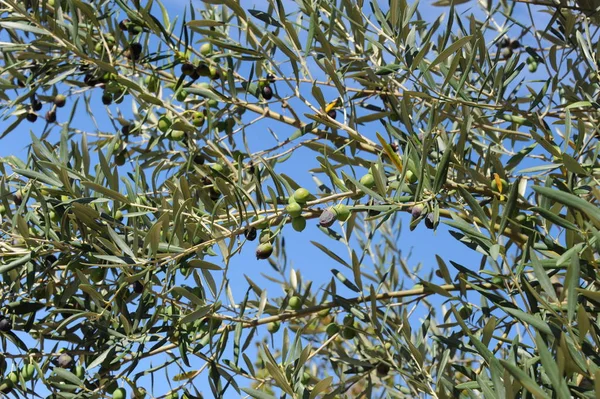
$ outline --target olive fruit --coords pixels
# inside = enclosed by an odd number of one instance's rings
[[[341,332],[341,334],[343,338],[348,340],[352,339],[356,337],[356,331],[351,327],[344,327]]]
[[[85,369],[83,366],[79,366],[79,365],[75,367],[75,375],[81,380],[83,380],[85,376]]]
[[[22,375],[24,380],[27,381],[31,380],[35,373],[36,369],[34,365],[32,364],[26,364],[21,370],[20,374]]]
[[[289,307],[293,310],[300,310],[302,306],[302,299],[298,296],[292,296],[289,301],[288,303]]]
[[[273,247],[271,243],[267,242],[259,245],[256,250],[256,258],[259,259],[266,259],[270,257],[273,252]]]
[[[213,66],[212,66],[210,67],[209,68],[210,76],[212,80],[216,80],[220,78],[221,75],[219,69]]]
[[[112,104],[113,98],[112,99],[112,94],[108,93],[105,91],[102,96],[101,99],[101,100],[104,105],[108,105]]]
[[[326,228],[331,227],[334,223],[336,219],[336,214],[330,209],[325,209],[321,214],[319,218],[319,225]]]
[[[99,267],[92,270],[89,275],[90,279],[95,283],[101,283],[104,279],[105,274],[105,270]]]
[[[279,321],[276,321],[268,323],[267,328],[268,332],[272,334],[278,332],[278,331],[280,328],[280,323]]]
[[[257,236],[257,232],[256,228],[252,226],[252,227],[247,228],[244,230],[244,234],[245,238],[249,241],[251,241],[255,240]]]
[[[381,362],[376,366],[376,370],[377,374],[380,378],[388,375],[390,370],[390,366],[387,364],[383,362]]]
[[[329,337],[331,337],[338,333],[340,331],[340,327],[337,323],[333,322],[329,324],[328,324],[325,331]]]
[[[339,204],[333,207],[333,211],[334,211],[338,220],[342,221],[346,221],[350,216],[350,211],[348,207],[343,204]]]
[[[30,122],[36,122],[38,117],[36,113],[32,112],[28,112],[26,116],[26,119]]]
[[[430,229],[434,229],[435,225],[434,220],[434,215],[433,213],[429,213],[426,217],[424,221],[426,228]]]
[[[184,75],[189,76],[193,74],[196,69],[194,65],[192,63],[188,62],[187,62],[181,65],[181,73]]]
[[[19,379],[17,373],[16,373],[13,371],[8,374],[7,379],[11,381],[14,385],[18,384]]]
[[[117,210],[115,214],[114,219],[118,221],[122,221],[124,218],[123,212],[121,210]]]
[[[188,92],[185,90],[179,90],[176,95],[176,99],[181,102],[185,101],[188,95]]]
[[[405,175],[405,180],[412,184],[416,183],[417,181],[417,177],[412,171],[408,170]]]
[[[211,75],[209,66],[208,65],[204,63],[200,63],[196,68],[196,70],[195,70],[198,75],[201,76],[207,77]]]
[[[43,105],[42,104],[42,103],[36,100],[33,100],[32,103],[32,109],[37,112],[41,110]]]
[[[292,226],[294,230],[298,232],[302,232],[306,227],[306,220],[304,217],[300,216],[292,219]]]
[[[130,45],[129,51],[130,51],[128,59],[129,58],[135,60],[139,59],[142,52],[143,46],[139,43],[135,42]]]
[[[72,365],[73,359],[68,353],[63,353],[58,357],[57,362],[57,364],[59,367],[67,369],[68,368]]]
[[[156,92],[159,86],[159,80],[157,76],[151,75],[153,76],[148,76],[145,78],[145,82],[147,86],[147,89],[151,92]]]
[[[307,385],[310,381],[312,377],[311,376],[308,372],[303,372],[301,382],[303,383],[301,384]]]
[[[293,197],[296,202],[301,205],[306,203],[310,195],[309,191],[307,189],[303,188],[299,188],[294,192]]]
[[[23,194],[21,190],[17,190],[19,191],[16,191],[13,197],[13,202],[14,200],[15,205],[19,206],[22,204],[23,198]]]
[[[200,53],[205,56],[207,56],[211,54],[213,50],[212,45],[211,43],[204,43],[200,48]]]
[[[115,159],[114,161],[117,166],[122,166],[125,164],[126,160],[126,153],[128,153],[124,150],[115,154]]]
[[[113,390],[112,397],[114,399],[125,399],[126,397],[126,392],[124,388],[117,388],[114,392]]]
[[[517,40],[512,40],[510,43],[510,48],[514,50],[520,48],[521,46],[520,42]]]
[[[173,130],[169,136],[169,139],[173,141],[182,141],[185,135],[185,132],[180,130]]]
[[[14,387],[14,383],[9,379],[5,379],[0,382],[0,392],[7,394],[11,392]]]
[[[533,62],[528,64],[528,70],[533,73],[537,71],[538,66],[537,62]]]
[[[171,120],[167,117],[166,116],[162,116],[159,120],[157,125],[159,130],[164,133],[168,131],[172,124]]]
[[[205,162],[205,157],[201,154],[196,154],[193,159],[194,163],[198,165],[203,165]]]
[[[261,92],[262,96],[265,100],[269,100],[272,99],[273,95],[273,91],[271,87],[268,85],[267,85],[263,87]]]
[[[0,204],[0,215],[4,214],[6,210],[6,207],[4,205]]]
[[[416,219],[420,217],[422,213],[424,208],[422,204],[416,204],[418,205],[414,205],[411,210],[411,214],[414,219]]]
[[[368,173],[361,177],[361,178],[359,181],[362,185],[370,189],[371,188],[375,186],[375,181],[373,175],[370,173]]]
[[[272,242],[274,238],[274,235],[273,235],[271,230],[267,229],[264,229],[261,233],[259,238],[259,242],[261,243]]]
[[[205,121],[205,117],[203,113],[201,112],[195,112],[192,119],[192,124],[197,127],[199,127],[203,126]]]
[[[289,204],[286,206],[286,210],[290,215],[292,218],[296,218],[302,215],[302,207],[296,202],[293,203]]]
[[[491,188],[495,191],[502,193],[506,192],[508,187],[508,184],[506,180],[501,178],[499,179],[500,183],[499,185],[498,182],[495,178],[493,178],[491,184]]]
[[[144,285],[138,280],[134,282],[133,287],[133,291],[136,293],[142,293],[144,290]]]
[[[501,54],[504,59],[506,59],[510,58],[513,54],[513,49],[509,47],[503,47],[501,50]]]
[[[53,101],[56,106],[60,108],[64,106],[66,103],[66,96],[61,94],[57,94],[54,98]]]
[[[10,332],[12,328],[12,324],[10,320],[10,319],[3,317],[4,318],[0,319],[0,331],[5,332]]]
[[[328,111],[328,113],[327,113],[330,118],[335,119],[336,119],[337,114],[335,109],[331,109],[333,110]]]
[[[52,123],[56,122],[56,111],[53,110],[49,110],[45,115],[45,119],[48,123]]]

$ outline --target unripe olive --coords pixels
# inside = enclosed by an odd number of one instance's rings
[[[125,399],[126,397],[126,392],[124,388],[117,388],[112,394],[112,398],[115,399]]]
[[[350,216],[350,211],[348,207],[344,204],[339,204],[335,206],[334,205],[333,210],[336,215],[337,219],[341,221],[346,221]]]
[[[195,112],[192,119],[192,122],[194,126],[199,127],[203,126],[205,122],[205,117],[203,113],[201,112]]]
[[[114,219],[118,221],[122,221],[124,218],[123,212],[121,210],[117,210],[115,213]]]
[[[258,246],[256,250],[256,255],[257,259],[266,259],[270,257],[273,252],[273,248],[271,243],[267,242],[268,243],[263,243]]]
[[[306,220],[304,217],[300,216],[299,217],[293,218],[292,221],[292,226],[294,230],[298,232],[302,232],[306,227]]]
[[[302,205],[306,203],[307,202],[310,195],[309,191],[304,188],[300,188],[295,191],[293,196],[295,200],[297,203]]]
[[[349,340],[355,338],[356,336],[356,332],[353,328],[349,327],[344,327],[341,332],[341,336],[345,339]]]
[[[498,185],[498,183],[495,178],[492,178],[491,187],[494,191],[499,191],[497,192],[503,193],[507,191],[508,189],[508,184],[506,180],[501,178],[500,181],[500,185]],[[501,184],[501,188],[500,186]]]
[[[170,128],[172,124],[172,122],[168,117],[164,116],[162,116],[159,120],[157,125],[159,130],[164,133],[168,131]]]
[[[412,184],[416,183],[417,179],[417,177],[412,171],[408,170],[406,173],[405,177],[406,181],[407,181]]]
[[[182,89],[178,91],[176,95],[176,99],[181,102],[185,101],[188,95],[188,92],[185,90]]]
[[[211,43],[204,43],[200,48],[200,53],[205,56],[207,56],[211,54],[213,50],[212,45]]]
[[[264,229],[261,233],[259,239],[259,241],[262,245],[262,243],[272,242],[274,238],[272,231],[268,229]]]
[[[311,376],[308,372],[303,372],[302,378],[301,380],[302,384],[306,385],[307,384],[309,383],[312,377]]]
[[[185,132],[180,130],[174,130],[170,133],[169,138],[170,140],[175,141],[182,141],[185,135]]]
[[[337,323],[333,322],[329,324],[328,324],[326,328],[326,332],[329,337],[331,337],[338,333],[340,331],[340,327]]]
[[[267,328],[268,332],[272,334],[278,332],[280,328],[280,323],[279,321],[276,321],[268,323]]]
[[[537,62],[533,62],[529,64],[528,65],[528,70],[533,73],[537,71],[538,66]]]
[[[298,296],[292,296],[289,301],[288,303],[289,307],[293,310],[300,310],[302,306],[302,299]]]
[[[25,364],[21,370],[21,376],[22,374],[24,380],[27,381],[31,380],[35,373],[36,369],[34,365],[32,364]]]
[[[18,384],[19,379],[17,374],[14,372],[10,372],[7,377],[14,385]]]
[[[359,181],[362,185],[370,189],[371,188],[375,186],[375,181],[373,175],[370,173],[368,173],[361,177],[361,178]]]
[[[289,213],[292,218],[295,218],[301,216],[302,212],[302,207],[296,202],[297,203],[292,203],[287,205],[285,210]]]

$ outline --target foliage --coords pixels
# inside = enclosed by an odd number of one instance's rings
[[[53,397],[201,397],[200,385],[207,380],[213,397],[249,395],[254,398],[491,397],[595,397],[599,390],[598,255],[600,244],[598,109],[600,43],[595,13],[585,3],[487,2],[438,1],[434,7],[416,2],[347,0],[269,0],[258,10],[233,0],[195,2],[176,18],[157,0],[0,0],[3,66],[0,70],[5,140],[18,136],[29,143],[26,160],[11,155],[0,160],[0,233],[2,392],[16,396],[49,394]],[[401,221],[437,231],[430,242],[450,234],[458,246],[479,254],[479,266],[440,258],[431,269],[411,265],[401,251]],[[300,238],[328,256],[331,279],[317,288],[288,256],[289,242]],[[252,273],[231,267],[237,257],[273,267],[267,279],[284,293],[276,296]],[[232,288],[231,280],[244,274],[247,292]]]

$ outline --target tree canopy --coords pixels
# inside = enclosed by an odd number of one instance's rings
[[[595,1],[467,1],[275,0],[260,2],[205,0],[179,6],[156,0],[0,0],[0,90],[3,142],[27,146],[26,156],[7,155],[0,159],[0,392],[15,397],[88,398],[198,398],[202,397],[301,398],[570,398],[595,398],[600,390],[599,326],[600,172],[599,146],[600,38]],[[401,237],[419,233],[432,253],[443,239],[452,240],[457,257],[425,265],[408,258]],[[290,241],[324,255],[324,264],[291,257]],[[316,285],[307,277],[310,268],[319,270],[322,278]],[[231,266],[238,258],[252,266],[243,270]],[[473,263],[460,259],[467,252],[480,261]]]

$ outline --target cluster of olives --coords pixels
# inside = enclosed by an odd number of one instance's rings
[[[434,212],[426,212],[428,207],[422,204],[417,204],[410,208],[409,208],[412,218],[413,222],[411,222],[411,230],[415,228],[419,220],[424,219],[424,223],[427,229],[434,229],[436,224]]]
[[[506,59],[510,58],[513,54],[515,50],[520,48],[521,46],[520,42],[517,40],[512,40],[508,38],[505,38],[501,41],[500,46],[500,52],[503,58]]]
[[[66,103],[66,96],[62,94],[57,94],[53,99],[53,105],[51,109],[45,115],[45,119],[47,123],[55,123],[57,118],[56,117],[56,108],[62,108]],[[38,117],[37,112],[41,110],[43,105],[38,99],[34,96],[31,101],[31,105],[28,110],[26,117],[28,121],[33,123],[37,121]]]
[[[527,60],[526,61],[528,68],[529,71],[533,73],[537,71],[538,65],[537,61],[536,60],[533,56],[528,56]]]
[[[343,321],[341,325],[334,321],[326,325],[325,331],[329,338],[333,337],[339,334],[342,338],[347,340],[351,340],[355,338],[360,327],[352,314],[348,314],[344,316]]]

